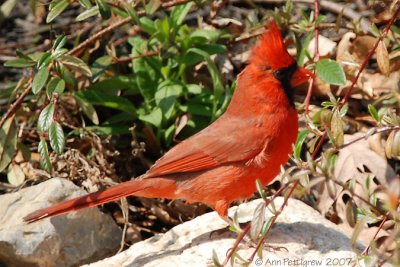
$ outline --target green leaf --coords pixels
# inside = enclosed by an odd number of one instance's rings
[[[99,119],[96,111],[93,105],[82,98],[79,95],[75,94],[73,95],[77,101],[83,112],[94,124],[98,125],[99,123]]]
[[[154,21],[146,17],[141,17],[139,21],[140,21],[140,29],[141,29],[145,32],[151,35],[152,35],[158,30],[156,30]]]
[[[15,123],[14,117],[8,118],[0,130],[0,172],[2,172],[8,165],[11,161],[15,153],[17,146],[17,129]]]
[[[372,117],[378,122],[380,122],[381,118],[376,109],[372,104],[369,104],[368,107],[368,109]]]
[[[201,94],[203,89],[200,85],[196,84],[187,84],[186,87],[188,92],[192,94]]]
[[[79,0],[80,5],[84,7],[86,9],[90,9],[92,6],[92,4],[90,0]]]
[[[101,0],[95,0],[96,3],[99,9],[100,14],[104,20],[109,19],[111,16],[111,11],[109,5],[105,2],[107,1]]]
[[[211,59],[209,54],[204,51],[197,48],[190,48],[187,52],[188,54],[193,53],[200,55],[205,59],[207,63],[208,69],[212,78],[214,88],[214,92],[217,97],[219,97],[222,93],[224,88],[222,82],[219,72],[215,64]]]
[[[177,26],[181,25],[184,19],[190,10],[193,4],[193,2],[188,2],[187,4],[179,5],[180,6],[175,6],[171,13],[170,17],[173,22],[174,22],[175,26]]]
[[[68,49],[64,48],[60,48],[60,49],[54,51],[51,55],[51,59],[57,59],[68,52]]]
[[[301,152],[303,144],[306,139],[306,138],[310,131],[309,129],[305,129],[301,131],[300,131],[298,135],[296,143],[295,142],[294,157],[296,159],[300,159]]]
[[[159,82],[161,65],[157,58],[149,57],[147,58],[138,58],[133,60],[132,65],[133,71],[135,75],[135,79],[138,86],[140,92],[144,99],[146,104],[150,103],[154,96],[155,91],[158,86]],[[133,46],[132,51],[132,56],[137,56],[142,54],[147,50],[147,43],[142,38],[136,37],[129,40],[130,44]]]
[[[299,66],[303,66],[304,65],[304,61],[306,56],[307,51],[308,53],[308,48],[311,41],[314,35],[314,32],[310,32],[304,39],[302,46],[301,44],[301,49],[299,54],[298,52],[297,62]]]
[[[11,164],[8,169],[7,175],[7,179],[10,184],[14,186],[18,186],[22,184],[23,183],[25,179],[25,175],[22,169],[19,165],[15,164]]]
[[[147,14],[151,15],[158,10],[158,9],[161,5],[162,2],[159,0],[150,0],[148,4],[145,6],[145,10]]]
[[[36,63],[36,62],[32,60],[28,60],[23,58],[16,58],[18,59],[14,59],[6,61],[4,64],[5,67],[22,68],[31,67],[35,65]]]
[[[102,90],[109,91],[111,87],[113,90],[132,89],[133,92],[132,84],[134,83],[134,78],[131,76],[118,75],[110,78],[99,81],[96,83],[90,85],[85,89],[90,90]]]
[[[75,96],[77,96],[83,100],[95,105],[99,105],[119,110],[128,112],[132,114],[136,114],[136,109],[132,103],[127,99],[123,97],[109,94],[103,92],[92,90],[85,90],[87,91],[82,91],[74,93]]]
[[[95,16],[99,14],[99,10],[98,6],[94,6],[89,9],[88,9],[81,13],[76,17],[75,21],[82,21],[90,17]]]
[[[218,31],[212,30],[200,29],[198,29],[196,30],[190,34],[190,37],[193,38],[201,38],[209,41],[214,42],[218,41],[220,34]]]
[[[115,135],[130,134],[129,126],[125,125],[111,125],[107,126],[89,126],[84,128],[89,131],[94,132],[99,135]]]
[[[63,153],[65,145],[65,141],[64,134],[63,130],[61,126],[58,122],[53,122],[50,127],[49,130],[49,134],[50,144],[53,150],[59,155]]]
[[[67,55],[65,55],[61,57],[60,60],[62,64],[68,67],[72,70],[79,72],[88,77],[92,77],[92,75],[91,71],[85,62],[78,58],[73,56]]]
[[[43,139],[41,139],[38,145],[38,151],[40,155],[40,163],[41,167],[49,173],[51,173],[52,167],[50,158],[47,144],[45,140]]]
[[[265,217],[266,203],[267,202],[263,201],[257,205],[254,211],[253,218],[251,222],[251,227],[249,232],[250,238],[254,241],[256,241],[257,240],[259,236],[265,221]]]
[[[53,46],[53,50],[55,50],[56,51],[61,49],[62,48],[63,48],[67,41],[67,37],[63,34],[59,36],[58,36],[54,42]]]
[[[154,108],[151,113],[146,115],[140,115],[139,118],[142,121],[150,123],[158,128],[161,126],[162,120],[162,112],[160,108]]]
[[[337,85],[341,85],[345,84],[346,80],[346,77],[343,69],[341,65],[339,65],[336,61],[329,59],[322,59],[317,63],[316,67],[316,71],[320,78],[324,81],[330,84]]]
[[[53,103],[51,103],[45,107],[41,112],[39,116],[38,123],[38,130],[44,132],[48,131],[53,121],[54,111],[55,111],[55,107]]]
[[[6,0],[1,4],[0,11],[1,15],[5,18],[9,17],[10,14],[12,10],[15,6],[17,2],[17,0]]]
[[[41,56],[37,63],[37,69],[39,69],[39,70],[45,67],[50,63],[52,59],[51,54],[50,52],[43,52]]]
[[[66,9],[69,4],[68,0],[58,0],[60,1],[55,1],[54,0],[55,4],[50,6],[50,9],[46,19],[46,23],[50,23],[51,22]]]
[[[129,3],[123,2],[123,5],[125,9],[129,15],[132,19],[132,22],[137,25],[140,25],[140,20],[138,15],[132,4],[133,3]]]
[[[65,86],[65,81],[62,79],[58,77],[53,77],[49,82],[47,85],[46,90],[47,95],[49,99],[50,99],[53,93],[57,93],[60,94],[64,92]]]
[[[110,65],[112,61],[112,57],[107,55],[106,55],[96,59],[96,60],[92,65],[91,71],[92,73],[92,82],[96,82],[107,69]]]
[[[32,87],[32,91],[34,94],[38,94],[41,89],[45,86],[49,75],[49,72],[47,68],[45,67],[44,67],[37,72],[33,80]]]
[[[158,107],[160,107],[162,112],[164,116],[167,120],[171,117],[177,98],[183,93],[183,89],[182,85],[176,84],[171,84],[173,85],[168,85],[164,86],[157,90],[155,94],[155,100]]]

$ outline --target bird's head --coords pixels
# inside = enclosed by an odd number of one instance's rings
[[[285,86],[295,87],[307,81],[312,74],[310,71],[302,67],[297,66],[296,62],[288,53],[281,34],[275,21],[271,20],[268,26],[268,30],[264,32],[260,39],[258,44],[252,50],[252,54],[250,58],[250,63],[255,65],[262,70],[271,70],[275,78],[281,82]]]

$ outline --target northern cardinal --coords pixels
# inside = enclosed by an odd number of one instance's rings
[[[234,201],[250,197],[256,190],[256,180],[259,179],[266,186],[279,172],[281,166],[287,162],[298,133],[298,119],[292,96],[292,88],[308,80],[311,72],[297,65],[295,60],[288,54],[279,30],[275,22],[271,20],[267,31],[262,35],[258,44],[253,48],[248,65],[238,76],[236,89],[230,104],[225,113],[211,125],[175,146],[162,157],[143,175],[130,181],[119,184],[110,188],[60,203],[32,213],[23,219],[29,223],[49,217],[113,201],[131,195],[150,198],[184,199],[190,202],[202,202],[213,208],[221,217],[226,218],[229,205]]]

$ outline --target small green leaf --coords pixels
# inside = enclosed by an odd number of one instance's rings
[[[64,48],[60,48],[60,49],[53,51],[53,53],[51,55],[51,59],[57,59],[68,52],[68,49]]]
[[[63,34],[59,36],[58,36],[54,42],[53,46],[53,50],[58,50],[62,48],[63,48],[67,41],[67,37]]]
[[[145,10],[147,14],[151,15],[158,10],[158,9],[161,5],[163,3],[159,0],[150,0],[148,4],[145,6]]]
[[[37,68],[40,69],[41,69],[45,67],[50,63],[52,59],[51,54],[50,52],[44,52],[41,56],[39,60],[38,59]]]
[[[266,205],[265,201],[262,201],[262,202],[258,204],[254,211],[253,218],[251,222],[251,226],[249,234],[251,239],[254,241],[258,239],[258,235],[259,236],[265,221],[265,213]]]
[[[49,75],[49,71],[48,70],[46,67],[44,67],[37,72],[33,80],[32,87],[32,92],[35,94],[39,93],[40,90],[45,86]]]
[[[67,55],[65,55],[61,57],[60,60],[62,64],[68,67],[72,70],[79,72],[88,77],[91,77],[92,75],[91,71],[85,62],[78,58],[73,56]]]
[[[41,112],[39,116],[38,123],[38,130],[44,132],[48,131],[53,121],[54,111],[55,111],[55,107],[53,103],[51,103],[45,107]]]
[[[372,104],[369,104],[368,107],[368,109],[372,117],[378,122],[380,122],[381,118],[376,109]]]
[[[305,129],[301,131],[300,131],[298,135],[296,143],[295,142],[294,157],[296,159],[300,159],[302,147],[305,140],[306,140],[308,133],[309,135],[310,130],[309,129]]]
[[[141,24],[140,23],[140,20],[138,15],[132,4],[133,3],[125,3],[124,1],[123,5],[125,9],[131,18],[132,18],[132,22],[137,25]]]
[[[92,65],[91,71],[92,73],[92,82],[96,82],[107,69],[108,68],[109,68],[112,61],[112,57],[107,55],[106,55],[96,59],[96,60]]]
[[[69,4],[68,0],[60,0],[58,1],[52,1],[56,3],[55,4],[50,6],[50,10],[48,14],[46,19],[46,23],[50,23],[51,22],[67,8]]]
[[[8,118],[0,130],[0,172],[2,172],[8,165],[11,161],[15,153],[17,146],[17,129],[15,123],[14,117]]]
[[[202,87],[200,85],[196,84],[187,84],[186,87],[189,93],[194,94],[201,94],[202,90]]]
[[[316,71],[320,78],[324,81],[330,84],[337,85],[341,85],[345,84],[346,80],[346,77],[343,69],[341,65],[339,65],[336,61],[329,59],[322,59],[317,63],[316,67]]]
[[[87,90],[85,91],[81,91],[74,94],[83,100],[95,105],[99,105],[124,111],[128,112],[132,114],[136,114],[136,109],[134,105],[126,98],[119,96],[105,93],[100,91],[91,90]]]
[[[79,0],[80,5],[84,7],[86,9],[90,9],[92,6],[92,4],[90,0]]]
[[[193,4],[193,2],[188,2],[187,4],[179,5],[180,6],[175,6],[171,13],[170,17],[175,24],[177,26],[181,25],[184,19],[190,10]]]
[[[160,107],[164,116],[167,120],[171,117],[176,101],[176,100],[183,92],[183,88],[181,85],[177,84],[174,84],[170,85],[162,86],[160,89],[159,88],[155,94],[155,100],[158,107]]]
[[[50,158],[47,144],[45,140],[43,139],[41,139],[38,145],[38,151],[40,155],[40,163],[41,167],[49,173],[51,173],[52,167]]]
[[[79,95],[75,94],[74,96],[77,101],[83,112],[94,124],[98,125],[99,123],[99,119],[96,111],[93,105],[86,100],[81,98]]]
[[[18,59],[14,59],[6,61],[4,64],[5,67],[22,68],[32,67],[32,66],[36,65],[36,62],[32,60],[28,60],[23,58],[16,58]]]
[[[47,95],[49,99],[50,99],[53,93],[56,93],[60,94],[64,92],[65,86],[65,81],[58,77],[53,77],[49,82],[47,85],[46,90]]]
[[[53,122],[50,127],[49,130],[49,134],[50,144],[53,150],[59,155],[63,153],[65,145],[65,141],[64,134],[63,130],[61,126],[58,122]]]
[[[99,9],[100,14],[104,20],[109,19],[111,16],[111,11],[109,5],[105,2],[107,1],[101,0],[95,0],[96,3]]]
[[[78,21],[82,21],[90,17],[95,16],[99,14],[99,10],[98,6],[94,6],[87,10],[86,10],[78,15],[75,20]]]
[[[161,126],[162,120],[162,112],[160,108],[156,108],[149,114],[145,115],[141,115],[140,114],[139,119],[145,122],[151,123],[152,124],[157,127],[157,128]]]

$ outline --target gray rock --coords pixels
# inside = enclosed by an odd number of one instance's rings
[[[278,218],[275,225],[268,236],[267,244],[276,248],[280,246],[280,250],[273,250],[265,248],[261,257],[255,257],[251,266],[350,266],[357,261],[357,256],[352,250],[350,238],[338,227],[324,218],[315,210],[298,200],[290,199],[282,214]],[[213,250],[218,257],[219,261],[223,262],[228,251],[234,243],[237,235],[225,230],[226,223],[214,212],[199,217],[175,227],[165,234],[158,235],[144,241],[135,244],[125,251],[107,259],[85,266],[90,267],[125,266],[137,267],[155,267],[172,266],[176,267],[185,266],[206,266],[212,264]],[[263,200],[256,200],[230,209],[231,216],[237,209],[240,222],[249,222],[252,218],[255,209]],[[241,245],[238,254],[245,259],[249,258],[255,249],[245,245]],[[283,203],[283,198],[277,198],[275,202],[277,208]],[[266,215],[270,219],[272,214],[267,210]],[[358,249],[362,249],[362,245],[358,245]],[[241,266],[239,263],[234,266]]]
[[[22,218],[29,213],[41,208],[47,207],[62,200],[84,194],[86,192],[67,180],[58,178],[54,178],[38,185],[23,189],[17,192],[0,196],[0,262],[10,266],[74,266],[95,261],[111,255],[118,250],[121,237],[121,232],[110,216],[100,212],[98,208],[92,208],[55,217],[30,224],[23,223]]]

